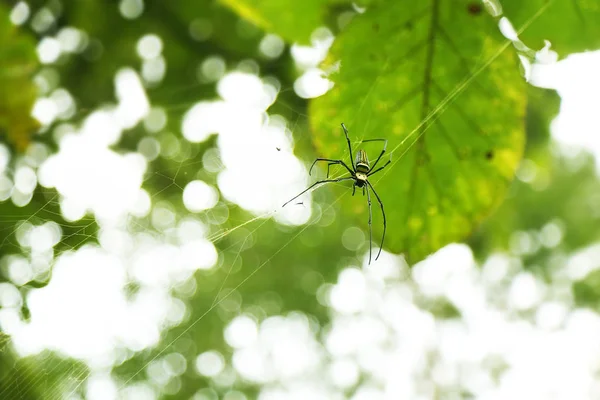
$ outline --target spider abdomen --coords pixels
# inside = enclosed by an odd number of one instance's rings
[[[356,155],[355,164],[356,172],[359,173],[368,174],[369,170],[370,170],[369,161],[367,155],[365,151],[361,149],[359,149]]]

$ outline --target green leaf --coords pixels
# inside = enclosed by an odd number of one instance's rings
[[[265,30],[279,35],[290,42],[309,43],[310,36],[313,31],[323,24],[325,9],[328,1],[324,0],[315,0],[295,1],[291,2],[276,0],[220,0],[226,5],[232,9],[242,17]]]
[[[33,39],[19,32],[9,19],[7,10],[0,4],[0,134],[4,134],[9,142],[15,146],[19,151],[23,151],[30,141],[31,134],[39,128],[39,122],[30,116],[31,111],[37,96],[37,89],[33,81],[33,76],[38,66]]]
[[[526,1],[516,0],[503,0],[502,5],[505,16],[509,18],[517,30],[524,26],[528,25],[524,32],[520,35],[520,39],[528,46],[535,49],[542,48],[546,39],[552,43],[552,48],[561,54],[565,54],[600,48],[600,2],[593,0],[530,0]]]
[[[379,154],[381,148],[371,143],[358,146],[360,140],[370,138],[388,138],[388,152],[394,151],[394,160],[385,170],[369,178],[385,205],[388,229],[384,247],[394,252],[404,252],[409,262],[416,262],[446,244],[464,239],[478,223],[501,202],[523,152],[525,99],[524,86],[513,51],[502,38],[493,19],[484,13],[471,13],[468,1],[433,0],[428,2],[388,2],[357,17],[334,43],[330,61],[341,60],[341,71],[332,77],[336,85],[329,93],[310,102],[310,114],[316,146],[320,156],[348,160],[347,149],[340,122],[346,122],[355,148],[362,147],[370,154],[371,160]],[[367,199],[343,199],[343,208],[367,227]],[[374,243],[382,236],[382,224],[377,203],[374,198]]]

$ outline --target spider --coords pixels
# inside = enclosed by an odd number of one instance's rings
[[[364,140],[360,143],[379,141],[383,141],[384,145],[382,151],[371,167],[365,150],[359,149],[355,159],[352,153],[351,143],[348,136],[348,131],[343,122],[341,125],[344,131],[348,146],[352,168],[348,167],[346,163],[342,160],[338,160],[325,158],[317,158],[313,163],[309,171],[309,176],[316,163],[322,161],[328,162],[327,171],[327,179],[318,181],[282,205],[283,208],[286,205],[319,184],[353,180],[353,190],[352,195],[354,196],[357,187],[363,188],[363,197],[366,191],[369,208],[369,265],[371,261],[372,245],[372,221],[371,200],[369,188],[373,191],[380,205],[383,217],[383,233],[379,250],[376,259],[377,260],[381,252],[385,236],[386,228],[386,218],[383,203],[372,185],[368,180],[368,177],[382,170],[391,163],[391,157],[386,164],[374,170],[377,164],[386,151],[387,143],[387,139],[370,139]],[[329,169],[331,165],[341,165],[347,169],[351,176],[334,179],[329,179]]]

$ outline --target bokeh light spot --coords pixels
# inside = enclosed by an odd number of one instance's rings
[[[163,43],[160,37],[154,34],[148,34],[141,37],[137,43],[136,49],[138,54],[142,59],[147,60],[155,58],[161,55],[163,47]]]
[[[214,207],[218,201],[218,194],[216,190],[204,182],[199,180],[188,182],[183,192],[183,201],[186,208],[192,212],[199,212]]]
[[[37,47],[38,58],[42,64],[47,64],[54,63],[59,57],[61,53],[61,47],[60,43],[57,39],[50,37],[44,37],[39,43]]]
[[[198,18],[193,20],[190,24],[189,28],[190,36],[195,40],[200,41],[204,41],[208,39],[212,34],[213,30],[212,23],[209,19],[202,18]]]
[[[119,10],[122,16],[127,19],[135,19],[142,15],[144,9],[144,5],[143,0],[121,0],[119,4]]]
[[[345,229],[342,235],[342,243],[345,248],[352,251],[356,251],[364,244],[365,240],[365,236],[364,232],[360,228],[354,227],[350,227]]]
[[[20,2],[16,3],[12,10],[11,9],[10,18],[11,22],[16,25],[21,25],[26,22],[29,17],[30,13],[30,9],[27,3],[23,1],[18,1]]]
[[[278,58],[282,54],[285,47],[285,43],[279,36],[272,34],[268,34],[264,36],[259,45],[259,49],[262,54],[266,57],[272,59]]]
[[[218,56],[212,56],[205,59],[200,65],[198,69],[197,76],[199,82],[204,83],[210,82],[214,82],[222,78],[225,73],[226,69],[226,65],[225,61],[222,57]]]
[[[217,351],[208,351],[199,355],[196,359],[195,365],[197,370],[201,375],[209,377],[213,377],[221,373],[225,366],[225,361],[223,356]]]
[[[241,315],[232,320],[225,329],[224,333],[226,342],[232,347],[237,348],[242,348],[250,345],[257,339],[258,329],[256,322],[250,316]]]

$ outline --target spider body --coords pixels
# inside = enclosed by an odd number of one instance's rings
[[[351,168],[342,160],[323,158],[317,158],[313,163],[309,171],[309,176],[315,164],[320,161],[324,161],[328,162],[327,175],[327,179],[316,182],[284,204],[283,207],[292,201],[319,184],[337,182],[349,180],[353,180],[353,190],[352,195],[354,196],[356,187],[363,188],[363,196],[366,191],[369,209],[369,265],[371,261],[372,245],[372,229],[371,224],[372,220],[371,199],[369,189],[374,193],[380,205],[383,218],[383,232],[379,251],[376,258],[377,260],[381,252],[385,236],[386,226],[386,218],[383,204],[371,183],[368,181],[368,177],[380,171],[391,163],[391,157],[386,164],[376,169],[374,169],[377,164],[386,151],[387,143],[387,139],[371,139],[363,140],[361,143],[377,141],[384,141],[384,147],[371,168],[367,154],[364,150],[359,149],[354,160],[352,153],[352,149],[347,130],[343,122],[341,125],[344,131],[350,155]],[[329,179],[329,167],[332,165],[342,165],[350,174],[350,176],[334,179]]]

